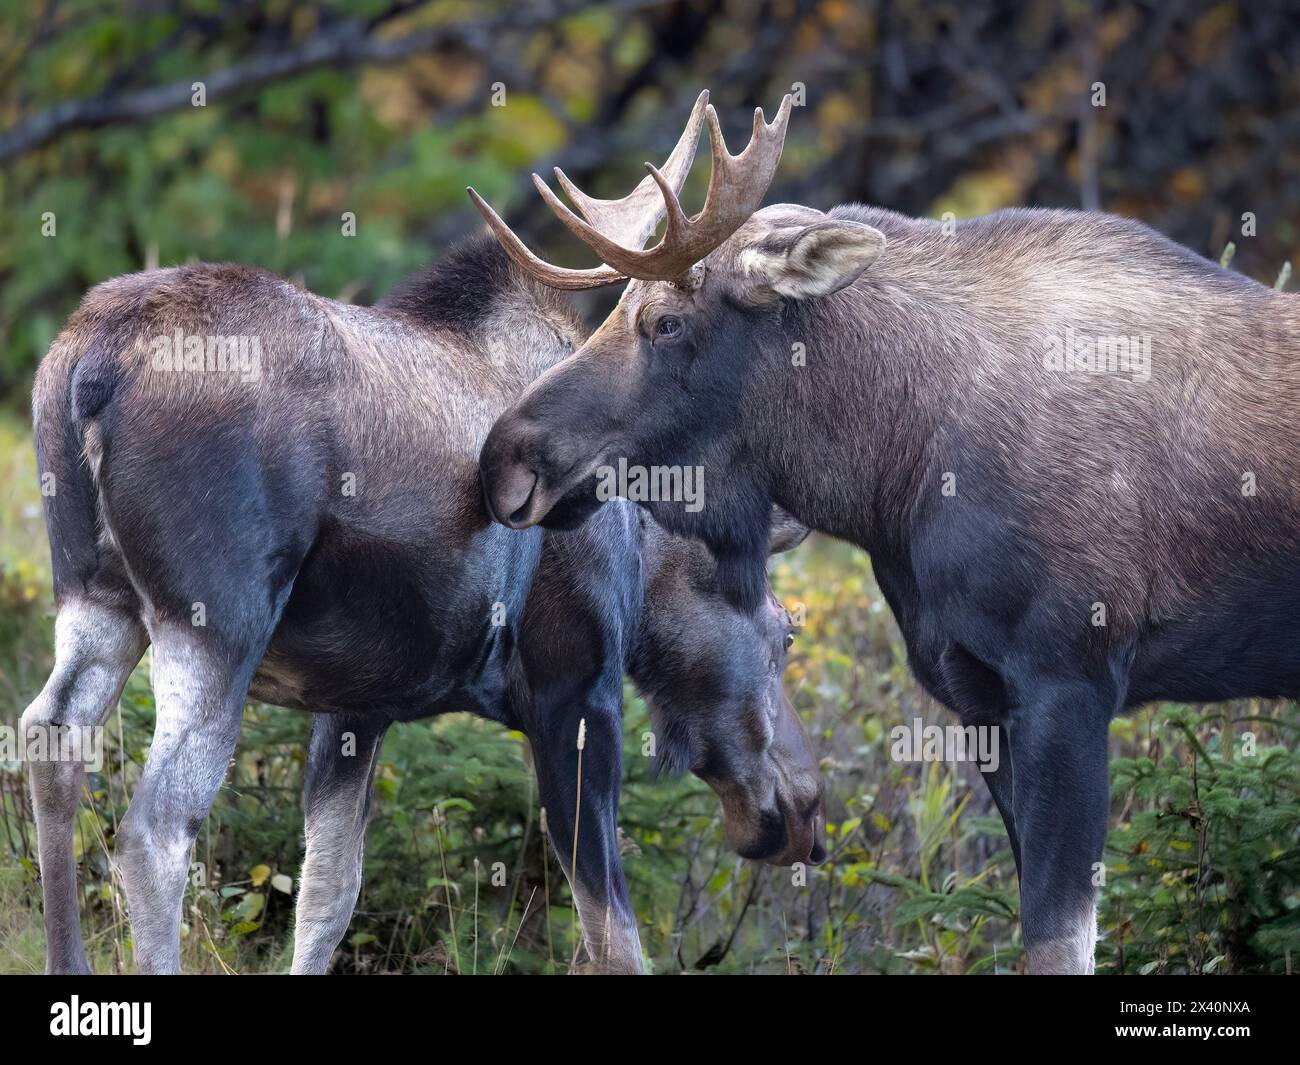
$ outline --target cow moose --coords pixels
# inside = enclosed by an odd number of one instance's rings
[[[1131,219],[1067,210],[1013,209],[951,225],[852,203],[824,211],[790,203],[758,208],[777,168],[791,111],[789,96],[770,125],[757,110],[750,143],[739,157],[728,153],[714,109],[707,111],[713,166],[703,210],[688,219],[671,184],[655,168],[627,201],[592,201],[557,172],[579,215],[534,178],[551,209],[602,261],[596,269],[568,270],[539,260],[478,196],[470,193],[511,258],[540,281],[563,289],[629,281],[614,311],[578,351],[536,379],[491,430],[480,460],[491,513],[513,529],[535,525],[614,455],[633,463],[703,464],[712,492],[698,513],[658,501],[645,504],[669,531],[702,539],[716,555],[734,601],[748,607],[762,598],[762,549],[773,503],[811,527],[866,549],[922,686],[968,725],[997,727],[1000,766],[985,778],[1005,823],[1020,877],[1022,935],[1032,973],[1087,973],[1095,968],[1095,901],[1108,819],[1108,725],[1114,714],[1153,700],[1215,701],[1239,697],[1300,697],[1300,424],[1300,301],[1211,262]],[[647,250],[643,244],[666,214],[664,237]]]
[[[648,697],[662,761],[698,773],[720,796],[729,841],[746,856],[786,864],[824,856],[817,765],[780,681],[792,634],[787,613],[770,594],[744,609],[723,598],[716,566],[701,544],[669,537],[630,503],[613,503],[597,521],[563,523],[557,507],[552,529],[517,533],[490,521],[481,492],[476,456],[493,421],[532,379],[583,344],[583,327],[565,300],[515,266],[487,235],[463,245],[368,309],[321,298],[258,269],[206,263],[123,276],[94,287],[56,340],[38,371],[33,400],[38,465],[55,489],[44,498],[57,604],[54,673],[21,718],[25,734],[56,729],[65,738],[100,725],[150,644],[156,728],[142,777],[114,840],[139,972],[179,970],[179,926],[193,843],[234,752],[246,696],[315,714],[305,777],[306,852],[297,899],[293,972],[323,973],[348,924],[359,891],[365,826],[378,750],[389,724],[465,709],[524,731],[533,747],[541,800],[567,877],[575,819],[578,722],[586,720],[574,893],[591,962],[602,971],[640,972],[641,950],[617,848],[623,673],[628,672]],[[80,933],[72,829],[85,767],[53,757],[31,763],[50,972],[88,972]],[[782,550],[801,539],[801,527],[779,516],[771,546]],[[692,140],[673,155],[683,178],[696,148]]]

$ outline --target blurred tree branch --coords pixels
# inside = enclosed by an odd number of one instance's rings
[[[93,128],[117,122],[137,122],[190,106],[195,82],[203,82],[208,102],[236,93],[246,92],[329,64],[336,68],[371,63],[395,63],[415,55],[451,51],[487,56],[494,50],[496,33],[546,26],[589,5],[581,0],[563,0],[502,11],[490,17],[413,31],[399,37],[384,37],[377,31],[394,19],[424,5],[425,0],[396,4],[382,15],[366,20],[349,19],[326,28],[290,47],[271,47],[252,57],[198,77],[180,79],[167,84],[138,89],[107,92],[95,97],[69,101],[39,111],[0,135],[0,163],[50,142],[70,130]],[[654,0],[633,0],[616,5],[622,10],[650,6]]]

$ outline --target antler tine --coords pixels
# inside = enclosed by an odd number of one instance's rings
[[[629,195],[618,200],[604,200],[586,195],[557,166],[555,173],[557,181],[582,218],[595,229],[621,247],[641,249],[665,215],[659,194],[650,178],[644,178]],[[683,187],[694,160],[709,94],[706,89],[698,95],[683,133],[661,169],[676,196]]]
[[[683,238],[689,227],[689,222],[681,208],[677,193],[661,172],[647,161],[646,166],[651,178],[658,185],[665,207],[667,222],[664,241]]]
[[[539,175],[533,174],[533,182],[546,204],[563,224],[576,236],[599,256],[601,260],[611,266],[623,256],[635,252],[619,245],[573,212],[554,193]]]
[[[710,140],[711,156],[711,164],[715,172],[718,168],[720,162],[733,158],[728,151],[715,108],[711,104],[707,109],[708,128]]]
[[[605,286],[627,280],[626,276],[607,266],[584,270],[564,268],[546,262],[535,255],[472,187],[468,187],[467,192],[495,237],[512,260],[528,274],[550,287],[566,290],[579,290]]]
[[[783,145],[793,105],[792,95],[787,94],[783,99],[776,115],[770,124],[765,123],[762,107],[756,108],[753,131],[751,138],[751,147],[756,140],[768,144]]]

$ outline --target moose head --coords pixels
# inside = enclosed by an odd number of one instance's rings
[[[689,770],[706,782],[719,798],[728,843],[741,856],[777,865],[818,864],[825,858],[825,821],[818,761],[782,683],[786,662],[795,638],[795,627],[787,610],[769,590],[756,611],[738,611],[726,601],[719,587],[716,563],[701,544],[665,535],[644,519],[646,611],[630,671],[650,709],[657,739],[655,756],[660,766],[676,771]],[[769,549],[773,554],[793,548],[807,536],[808,529],[780,511],[774,515]]]
[[[757,210],[779,163],[792,104],[788,95],[771,123],[756,109],[750,143],[739,155],[730,155],[706,91],[698,99],[684,133],[662,169],[646,163],[649,174],[630,195],[613,202],[584,195],[557,167],[556,178],[582,215],[571,212],[536,174],[533,181],[559,219],[602,259],[603,266],[580,270],[558,267],[536,257],[472,188],[469,192],[497,239],[519,265],[548,286],[571,290],[631,281],[611,315],[575,354],[539,378],[496,423],[481,452],[480,466],[488,509],[497,520],[516,529],[543,522],[561,500],[587,490],[596,470],[622,459],[631,464],[701,468],[708,481],[706,504],[694,511],[660,499],[645,504],[666,529],[703,540],[719,561],[720,577],[734,601],[754,610],[764,594],[763,570],[771,513],[771,492],[762,466],[749,460],[772,441],[751,439],[757,425],[766,436],[781,433],[780,398],[788,383],[756,388],[754,378],[790,365],[773,354],[790,346],[782,318],[789,301],[834,293],[856,279],[882,250],[885,237],[871,226],[792,204]],[[699,131],[707,122],[713,165],[703,210],[688,219],[677,199],[694,158]],[[763,417],[744,416],[755,395],[778,406]],[[664,237],[650,249],[641,247],[666,218]]]

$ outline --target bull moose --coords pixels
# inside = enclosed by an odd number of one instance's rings
[[[668,530],[702,539],[716,555],[733,601],[749,608],[763,596],[762,552],[773,503],[808,525],[866,549],[922,686],[968,725],[998,728],[999,767],[985,778],[1006,826],[1020,878],[1022,932],[1031,972],[1082,973],[1094,969],[1095,903],[1108,817],[1108,725],[1114,714],[1150,701],[1300,696],[1300,365],[1300,301],[1219,266],[1130,219],[1080,211],[1014,209],[952,225],[852,203],[824,211],[787,203],[758,209],[777,168],[792,107],[788,96],[771,124],[756,110],[750,143],[738,157],[728,154],[715,110],[707,109],[713,166],[703,210],[688,219],[673,184],[654,168],[626,200],[594,201],[557,172],[579,215],[534,178],[551,209],[602,261],[586,271],[556,267],[536,257],[471,189],[471,195],[510,256],[542,283],[569,289],[629,281],[615,309],[579,350],[535,380],[493,427],[480,457],[486,497],[496,519],[520,530],[542,521],[614,455],[636,464],[703,464],[711,492],[696,512],[659,500],[645,504]],[[643,247],[665,216],[663,239]]]
[[[567,877],[573,834],[577,834],[575,897],[591,962],[605,971],[640,971],[641,951],[617,848],[616,822],[621,770],[622,675],[628,671],[648,697],[662,760],[697,772],[719,793],[729,839],[743,854],[784,864],[823,856],[817,765],[780,681],[792,634],[788,615],[770,595],[740,610],[722,598],[716,566],[701,544],[670,538],[625,502],[594,523],[519,534],[489,521],[475,461],[492,421],[529,381],[583,343],[582,325],[564,299],[512,264],[491,238],[479,236],[404,283],[374,309],[325,300],[258,269],[198,264],[120,277],[93,288],[53,345],[36,376],[34,418],[56,592],[56,660],[52,676],[21,718],[26,735],[57,728],[65,739],[103,722],[148,644],[158,715],[143,776],[115,837],[114,860],[124,882],[138,970],[177,972],[181,911],[193,843],[234,751],[246,696],[315,713],[305,779],[306,851],[297,901],[293,971],[323,973],[348,924],[360,885],[365,822],[380,743],[390,724],[465,709],[523,730],[532,742],[542,803]],[[31,763],[50,972],[87,972],[79,926],[72,828],[84,771],[80,761],[51,758]],[[781,517],[771,545],[779,550],[800,540],[800,527]],[[586,739],[577,829],[577,729],[584,718]],[[222,355],[249,351],[229,338],[255,338],[258,360]]]

